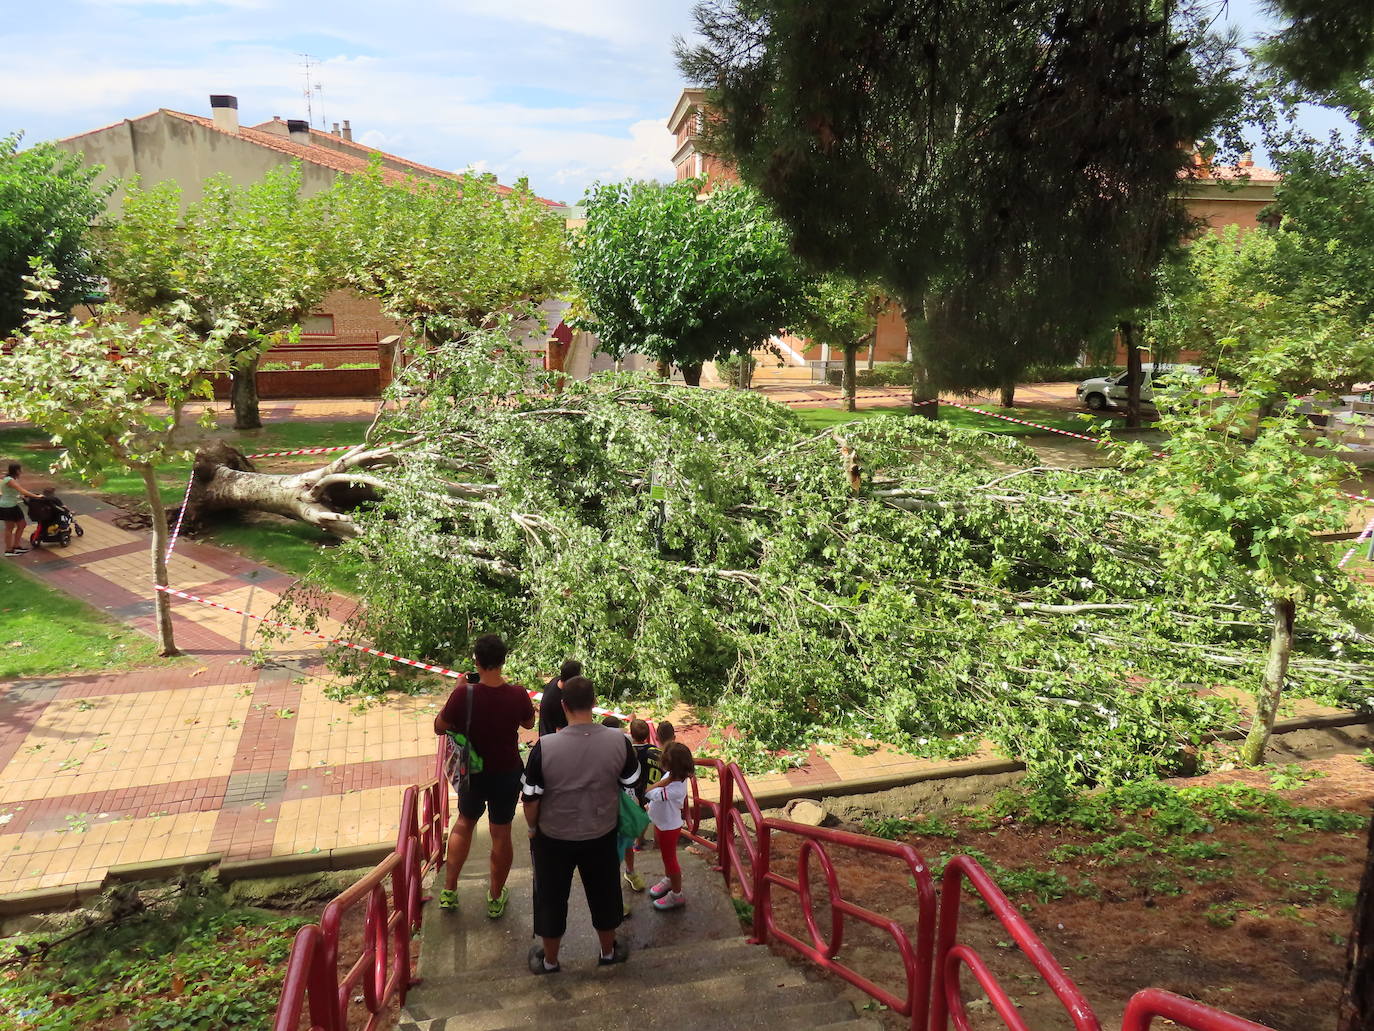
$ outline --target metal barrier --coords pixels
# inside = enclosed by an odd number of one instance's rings
[[[929,1025],[930,1031],[945,1031],[951,1024],[960,1031],[969,1031],[971,1026],[960,989],[960,968],[967,965],[999,1016],[1012,1031],[1025,1031],[1026,1027],[1010,997],[975,950],[958,942],[962,890],[966,881],[983,900],[1064,1007],[1076,1031],[1100,1031],[1100,1025],[1085,998],[1018,911],[977,861],[963,854],[952,858],[946,866],[941,883],[938,942],[935,953],[935,981]]]
[[[1166,1019],[1190,1031],[1271,1031],[1267,1027],[1164,990],[1149,988],[1136,993],[1129,1002],[1123,1016],[1122,1031],[1148,1031],[1154,1018]]]
[[[358,990],[367,1014],[366,1031],[373,1031],[390,1003],[404,1004],[408,989],[416,983],[411,971],[411,938],[421,928],[424,875],[442,864],[448,803],[446,783],[435,780],[405,789],[396,849],[368,874],[325,906],[319,924],[301,928],[293,942],[272,1031],[298,1031],[303,1013],[308,1011],[310,1031],[348,1031],[350,1002]],[[360,906],[365,912],[362,950],[341,973],[339,944],[344,917]]]

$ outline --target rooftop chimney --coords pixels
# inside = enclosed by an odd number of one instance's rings
[[[225,132],[237,135],[239,131],[238,106],[237,97],[230,95],[210,95],[210,105],[215,126]]]
[[[1252,152],[1248,152],[1243,153],[1238,163],[1240,167],[1253,167],[1254,164]]]
[[[308,146],[311,142],[309,123],[305,120],[293,119],[287,119],[287,127],[290,140],[295,143]]]
[[[342,123],[342,138],[349,141],[353,140],[351,125],[349,120],[344,120]]]
[[[332,129],[331,134],[337,137],[341,136],[340,125],[337,121],[332,124]]]

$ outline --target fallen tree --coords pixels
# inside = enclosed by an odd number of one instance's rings
[[[208,463],[201,506],[252,497],[254,507],[304,519],[346,537],[338,552],[359,556],[361,604],[345,632],[378,648],[448,664],[463,664],[472,635],[494,629],[515,639],[516,674],[531,678],[570,655],[580,657],[609,697],[662,706],[678,699],[714,708],[714,722],[741,730],[725,747],[741,757],[847,737],[873,737],[928,755],[964,754],[989,737],[1043,778],[1113,779],[1173,768],[1208,735],[1236,726],[1235,689],[1251,686],[1264,651],[1263,600],[1238,568],[1199,588],[1161,562],[1161,543],[1172,528],[1144,499],[1113,490],[1118,471],[1049,471],[1013,440],[889,415],[816,434],[779,406],[744,391],[690,391],[634,376],[609,376],[553,393],[516,358],[475,347],[442,350],[411,368],[361,445],[318,469],[279,478]],[[1291,673],[1295,691],[1356,702],[1374,681],[1373,605],[1363,588],[1348,598],[1316,598],[1300,624]],[[389,663],[342,650],[331,659],[362,693],[395,688]],[[325,611],[309,576],[282,603],[287,619],[312,625]]]

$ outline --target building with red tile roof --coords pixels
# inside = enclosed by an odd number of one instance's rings
[[[381,176],[387,181],[460,179],[459,174],[418,163],[353,141],[349,122],[333,133],[312,129],[306,121],[275,117],[254,127],[239,124],[237,98],[226,95],[212,95],[210,117],[165,108],[57,141],[55,145],[103,168],[100,180],[117,184],[107,203],[112,212],[119,210],[128,184],[136,179],[146,186],[169,180],[177,182],[186,203],[200,199],[205,179],[224,173],[238,186],[259,181],[268,171],[299,161],[302,191],[309,196],[329,188],[340,175],[363,173],[374,159],[381,164]],[[375,299],[337,290],[326,297],[321,308],[302,327],[301,343],[269,352],[267,362],[335,367],[341,364],[376,360],[378,341],[406,331],[403,326],[383,316]],[[555,201],[539,198],[553,212],[566,215],[569,209]],[[497,186],[504,195],[512,188]]]

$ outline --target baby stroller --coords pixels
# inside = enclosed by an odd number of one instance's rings
[[[64,547],[70,544],[74,532],[79,537],[85,535],[83,530],[70,511],[55,494],[54,488],[45,488],[41,497],[28,501],[28,511],[30,519],[35,525],[29,539],[36,548],[46,544],[57,544]]]

